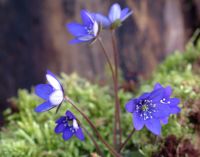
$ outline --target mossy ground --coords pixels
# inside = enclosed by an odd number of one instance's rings
[[[164,85],[170,85],[173,89],[173,96],[180,98],[181,102],[180,106],[182,110],[180,114],[171,116],[167,125],[162,127],[162,137],[156,137],[145,129],[135,133],[130,141],[124,150],[124,156],[139,156],[137,150],[144,156],[152,156],[162,152],[163,149],[167,149],[165,143],[167,139],[173,135],[181,145],[181,141],[188,138],[194,150],[199,144],[200,139],[198,131],[199,131],[200,115],[198,115],[200,108],[200,51],[200,41],[194,46],[191,42],[187,46],[185,52],[176,52],[172,55],[171,55],[161,64],[148,81],[141,81],[139,90],[135,93],[120,91],[120,97],[122,113],[123,141],[133,128],[132,123],[132,118],[130,113],[126,113],[124,109],[124,105],[130,98],[135,97],[143,92],[152,90],[154,83],[159,82]],[[81,142],[74,138],[68,141],[64,141],[61,136],[54,133],[55,121],[60,115],[64,114],[66,109],[71,109],[91,133],[91,130],[87,124],[75,110],[69,104],[65,103],[62,106],[60,111],[56,115],[54,110],[44,113],[39,114],[34,112],[35,107],[43,101],[33,94],[25,90],[19,90],[17,97],[12,99],[12,101],[17,107],[19,111],[11,115],[11,110],[9,109],[5,112],[5,116],[7,123],[1,130],[0,135],[0,156],[5,157],[69,157],[90,156],[91,153],[95,152],[95,148],[89,138],[86,137],[85,141]],[[82,109],[90,118],[95,123],[103,137],[110,143],[112,143],[112,139],[113,115],[114,111],[113,104],[113,97],[110,88],[107,86],[101,87],[95,84],[92,84],[74,74],[69,76],[62,74],[60,79],[62,82],[67,95],[76,102],[78,107]],[[111,156],[106,149],[103,149],[106,156]],[[179,153],[179,148],[174,153]],[[101,148],[104,148],[100,141]]]

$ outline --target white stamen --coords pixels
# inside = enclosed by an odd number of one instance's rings
[[[74,119],[73,120],[73,128],[77,131],[79,128],[77,121]]]

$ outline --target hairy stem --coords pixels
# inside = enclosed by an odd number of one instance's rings
[[[106,142],[100,134],[97,129],[87,116],[80,110],[70,98],[66,97],[65,96],[66,101],[70,103],[83,117],[88,123],[94,131],[96,135],[101,141],[108,149],[113,156],[118,157],[122,157],[119,153],[115,151],[115,149]]]
[[[121,139],[122,133],[121,127],[120,112],[120,103],[118,95],[118,63],[119,65],[118,56],[118,52],[115,38],[115,34],[114,30],[111,30],[112,41],[113,49],[114,60],[115,68],[115,80],[114,84],[115,86],[114,90],[115,96],[115,127],[114,142],[115,148],[119,150],[119,147],[121,143]]]
[[[119,153],[127,143],[131,138],[135,131],[135,129],[133,129],[126,139],[121,145],[119,149]]]
[[[106,51],[106,50],[103,43],[101,38],[99,37],[97,38],[103,51],[105,57],[111,71],[112,75],[113,82],[115,82],[115,75],[114,70],[109,57],[107,52]]]

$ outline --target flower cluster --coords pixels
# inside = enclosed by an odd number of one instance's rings
[[[144,126],[153,133],[157,135],[161,135],[161,123],[166,124],[167,124],[169,115],[172,114],[176,114],[181,111],[178,105],[181,101],[177,98],[170,98],[171,94],[172,94],[172,90],[170,86],[164,87],[166,88],[162,87],[158,82],[154,87],[153,91],[149,92],[151,93],[146,93],[142,94],[139,98],[132,99],[127,103],[125,107],[127,112],[129,112],[133,114],[133,124],[135,129],[137,130],[141,130]]]
[[[161,135],[161,127],[168,123],[168,119],[171,114],[176,114],[180,112],[178,105],[181,101],[177,98],[171,98],[172,90],[170,86],[164,87],[160,84],[156,83],[153,90],[149,92],[142,94],[140,97],[132,99],[126,103],[125,107],[126,111],[132,113],[133,119],[133,125],[136,130],[141,130],[145,126],[149,130],[156,135]],[[98,36],[100,32],[101,28],[106,29],[114,30],[121,25],[123,21],[129,17],[133,12],[128,8],[121,9],[119,4],[116,3],[111,6],[107,17],[99,13],[94,13],[83,10],[81,12],[82,23],[80,24],[75,22],[67,24],[68,31],[75,37],[69,42],[72,44],[87,42],[93,42]],[[113,155],[115,155],[119,153],[110,146],[106,142],[101,136],[98,132],[94,125],[86,115],[79,109],[74,104],[72,100],[65,96],[63,88],[60,82],[52,72],[47,71],[46,76],[48,83],[46,84],[40,84],[35,87],[35,92],[40,98],[44,99],[44,102],[35,108],[35,112],[44,112],[57,107],[56,113],[61,105],[63,101],[68,101],[85,119],[105,146],[106,146]],[[73,113],[67,110],[64,116],[62,116],[56,120],[56,124],[55,131],[56,134],[62,134],[62,138],[65,140],[69,140],[71,137],[76,136],[79,140],[84,141],[84,135],[80,123]],[[116,105],[115,126],[119,125],[119,131],[115,127],[114,134],[114,144],[121,149],[121,141],[115,141],[116,132],[120,132],[120,126],[117,122],[120,124],[120,114],[121,113],[117,114],[118,111],[117,108],[121,104],[117,104],[118,96],[117,90],[115,90]],[[113,74],[113,80],[115,89],[117,89],[117,65]],[[106,55],[105,49],[100,39],[99,40]],[[115,50],[115,42],[112,42],[114,48]],[[98,144],[92,139],[95,145]],[[116,66],[118,62],[115,60]],[[121,133],[119,138],[121,140]],[[109,58],[107,58],[109,64]],[[110,66],[112,71],[112,64],[111,66]],[[116,76],[114,75],[116,72]],[[122,143],[122,147],[124,146]]]
[[[42,112],[47,111],[56,107],[57,107],[57,111],[64,100],[64,91],[62,86],[54,74],[48,70],[46,74],[46,78],[48,82],[48,84],[40,84],[35,87],[35,93],[41,98],[45,100],[45,102],[36,107],[35,110],[37,112]],[[82,141],[84,140],[84,135],[80,126],[77,122],[76,118],[68,109],[65,116],[61,116],[56,122],[57,126],[55,127],[55,131],[57,134],[62,132],[63,134],[63,136],[62,136],[64,140],[68,140],[69,139],[74,135],[79,139]]]
[[[91,13],[85,10],[82,10],[81,12],[82,24],[81,24],[74,22],[67,24],[68,31],[72,34],[75,38],[68,43],[72,44],[75,44],[85,42],[92,42],[97,38],[101,28],[102,27],[105,29],[115,29],[121,25],[123,21],[129,17],[132,13],[133,12],[128,9],[130,8],[121,9],[120,5],[117,3],[116,3],[112,5],[109,12],[108,17],[105,16],[99,13]]]

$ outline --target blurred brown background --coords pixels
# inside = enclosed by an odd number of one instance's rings
[[[169,54],[176,50],[183,50],[186,43],[193,33],[200,25],[200,0],[108,0],[0,0],[0,74],[1,78],[0,85],[0,105],[2,110],[6,105],[6,99],[11,96],[16,95],[17,88],[28,88],[44,80],[44,73],[47,68],[58,74],[62,71],[67,73],[76,72],[82,76],[91,79],[97,78],[100,80],[105,80],[105,59],[97,42],[90,46],[86,45],[69,45],[68,41],[72,38],[65,28],[65,24],[72,21],[80,21],[79,11],[84,8],[94,12],[102,12],[107,15],[109,7],[112,3],[117,2],[123,7],[127,6],[133,10],[133,15],[125,21],[123,25],[117,30],[118,44],[120,52],[120,65],[123,76],[126,80],[132,80],[137,81],[138,77],[148,78],[155,66],[160,62]],[[105,32],[101,35],[108,51],[112,56],[112,50],[110,46],[110,36],[109,32]]]

